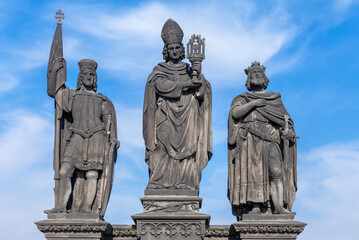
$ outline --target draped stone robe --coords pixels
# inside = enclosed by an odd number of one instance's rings
[[[198,190],[202,170],[207,164],[212,154],[211,110],[211,90],[209,82],[205,80],[202,74],[203,82],[201,89],[183,89],[181,82],[190,81],[190,74],[191,70],[188,64],[182,63],[178,65],[171,65],[167,63],[159,63],[150,75],[146,85],[144,104],[143,133],[146,146],[146,161],[149,167],[150,177],[147,188],[154,189],[158,188],[187,189]]]
[[[261,203],[268,204],[270,199],[270,178],[268,170],[271,163],[271,155],[275,155],[283,162],[282,155],[283,145],[279,129],[285,126],[284,116],[289,115],[283,104],[279,93],[269,92],[263,93],[244,93],[239,95],[232,101],[228,121],[228,197],[232,205],[238,207],[244,207],[251,203]],[[288,169],[284,169],[284,165],[281,163],[282,171],[282,178],[284,186],[284,200],[285,206],[290,210],[295,197],[295,193],[297,188],[296,171],[296,141],[295,138],[290,141],[289,150],[289,160]],[[243,105],[257,99],[265,99],[266,105],[262,107],[252,109],[246,115],[239,119],[233,119],[233,109],[237,106]],[[292,119],[289,119],[289,128],[294,130],[294,125]]]

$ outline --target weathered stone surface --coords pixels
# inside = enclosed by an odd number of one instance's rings
[[[295,213],[291,213],[293,214],[243,214],[242,216],[242,220],[245,221],[287,221],[294,220]]]
[[[198,190],[182,189],[145,189],[145,195],[159,195],[159,196],[163,195],[167,195],[184,196],[198,196],[199,192]]]
[[[167,212],[171,213],[178,212],[198,212],[201,207],[202,198],[195,196],[154,196],[146,196],[141,199],[142,204],[144,213],[151,212]]]
[[[232,235],[237,237],[241,240],[254,239],[267,239],[288,240],[292,240],[297,239],[297,237],[305,228],[306,224],[301,222],[295,221],[290,219],[287,214],[283,214],[273,215],[269,214],[265,216],[265,214],[259,214],[256,216],[248,216],[252,214],[243,215],[243,219],[247,219],[232,224],[231,229]],[[262,218],[262,220],[259,219]]]
[[[53,219],[64,220],[68,219],[71,220],[75,219],[86,220],[103,220],[103,218],[97,213],[91,212],[87,213],[77,212],[73,212],[65,213],[67,212],[62,212],[60,213],[48,213],[47,216],[48,219]]]
[[[188,53],[192,65],[182,62],[185,57],[185,48],[182,41],[184,35],[180,26],[173,19],[168,19],[164,25],[161,34],[164,44],[162,55],[165,61],[157,64],[147,79],[145,91],[143,111],[143,136],[145,141],[146,151],[145,158],[149,168],[149,180],[146,195],[152,190],[183,190],[183,195],[187,195],[188,190],[197,190],[197,197],[202,172],[213,154],[212,139],[212,96],[210,84],[201,72],[201,62],[204,58],[204,39],[193,35],[187,49],[191,48]],[[163,195],[172,195],[168,192]]]
[[[291,214],[292,207],[297,189],[297,138],[294,129],[294,123],[282,102],[280,93],[266,92],[269,81],[265,74],[265,67],[258,62],[254,62],[244,71],[248,76],[245,85],[249,91],[241,94],[234,98],[231,105],[228,121],[228,197],[231,204],[233,213],[239,221],[242,215],[249,213],[258,214]]]
[[[110,235],[112,231],[112,228],[110,224],[104,221],[100,220],[91,220],[81,219],[83,220],[75,219],[70,220],[68,219],[64,220],[56,219],[50,219],[41,221],[35,223],[40,231],[44,233],[47,240],[65,240],[63,239],[72,240],[78,240],[82,239],[95,240],[100,240],[104,239],[105,235]]]
[[[137,235],[138,239],[145,240],[151,240],[158,239],[162,240],[177,239],[199,240],[204,238],[206,233],[206,227],[209,224],[210,216],[205,214],[195,213],[185,213],[182,212],[178,213],[146,213],[133,215],[132,217],[136,224],[137,230]]]
[[[103,217],[105,213],[111,192],[115,165],[119,143],[117,139],[117,121],[114,107],[111,101],[104,95],[97,92],[97,63],[90,59],[83,59],[78,64],[80,70],[77,80],[77,86],[75,90],[66,87],[67,77],[67,64],[63,54],[62,33],[61,20],[57,25],[50,52],[47,73],[47,94],[55,100],[55,133],[53,166],[55,174],[55,186],[54,190],[55,196],[55,207],[44,212],[49,214],[73,212],[78,213],[95,213]],[[60,9],[58,13],[59,20],[63,19],[63,14]]]
[[[113,225],[113,230],[109,235],[108,233],[107,239],[120,240],[137,240],[136,226],[134,225]]]
[[[136,226],[134,225],[112,225],[113,229],[111,233],[107,235],[105,239],[118,240],[137,240]],[[215,225],[211,226],[207,226],[204,239],[213,240],[226,240],[230,239],[230,230],[229,232],[230,226],[228,225]]]

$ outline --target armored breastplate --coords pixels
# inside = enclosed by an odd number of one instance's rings
[[[77,93],[74,98],[72,109],[73,124],[72,127],[77,129],[84,130],[88,130],[102,126],[103,126],[101,119],[102,115],[102,105],[103,99],[95,94],[81,93]]]

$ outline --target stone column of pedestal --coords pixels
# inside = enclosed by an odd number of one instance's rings
[[[263,240],[267,239],[284,240],[295,240],[300,233],[305,229],[306,223],[300,222],[294,220],[294,214],[245,214],[242,216],[242,220],[232,224],[231,229],[232,236],[235,236],[236,239],[244,240],[259,239]]]
[[[48,219],[41,221],[35,223],[40,231],[44,233],[46,240],[78,240],[82,239],[91,240],[105,240],[107,235],[112,232],[112,226],[108,223],[100,219],[98,215],[90,213],[65,213],[61,214],[48,214]]]
[[[132,217],[136,225],[137,238],[141,240],[165,240],[174,239],[199,240],[204,239],[206,233],[206,229],[209,225],[210,217],[209,215],[199,213],[202,199],[198,195],[198,191],[184,190],[167,190],[147,189],[145,192],[145,197],[141,199],[143,207],[143,213],[134,215]]]

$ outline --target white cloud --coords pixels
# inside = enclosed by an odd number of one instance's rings
[[[299,174],[299,189],[295,206],[303,212],[298,212],[302,220],[308,221],[308,225],[299,239],[331,239],[334,235],[336,239],[356,239],[357,235],[356,227],[359,225],[359,221],[357,217],[359,211],[355,204],[359,198],[359,140],[345,143],[337,143],[328,145],[314,149],[310,153],[298,158],[302,168]]]
[[[347,8],[349,8],[354,4],[355,4],[359,3],[359,1],[357,0],[335,0],[333,3],[333,10],[338,11],[345,11],[349,9]]]
[[[33,223],[44,218],[43,209],[52,207],[53,202],[52,186],[53,188],[52,153],[53,140],[51,132],[52,126],[49,119],[31,111],[18,109],[11,112],[1,113],[0,118],[2,123],[0,131],[0,166],[0,180],[1,184],[0,191],[0,204],[2,207],[2,217],[0,221],[0,230],[6,239],[38,239],[44,236],[38,231]],[[21,231],[18,231],[19,224],[21,224]]]
[[[28,111],[18,110],[1,114],[0,118],[3,123],[0,138],[1,145],[0,146],[0,157],[1,155],[0,164],[1,164],[0,173],[1,179],[12,175],[16,175],[19,170],[40,162],[52,151],[52,141],[53,139],[51,133],[52,126],[49,121],[49,119],[45,119],[37,114]]]
[[[143,75],[147,75],[154,65],[162,59],[161,52],[163,44],[160,37],[160,32],[165,21],[169,18],[175,19],[181,26],[185,33],[184,42],[185,44],[193,33],[197,33],[206,38],[206,58],[203,63],[203,70],[207,77],[212,83],[223,86],[233,86],[243,74],[243,70],[254,60],[265,62],[273,56],[296,35],[296,27],[291,23],[289,15],[285,10],[279,7],[273,7],[268,14],[260,15],[256,10],[256,5],[250,2],[245,2],[238,4],[228,4],[213,1],[206,3],[205,8],[203,2],[177,5],[157,3],[147,3],[125,11],[100,5],[70,5],[66,7],[69,20],[64,26],[74,28],[78,31],[90,35],[93,40],[88,42],[88,36],[81,34],[81,48],[86,48],[89,54],[101,59],[102,67],[112,71],[116,70],[129,72],[134,77],[140,71]],[[88,12],[92,13],[89,19]]]
[[[119,149],[119,154],[123,155],[132,160],[137,166],[143,170],[145,170],[146,166],[144,163],[144,154],[145,150],[144,141],[142,135],[142,109],[125,107],[123,104],[115,104],[116,107],[117,119],[118,137],[121,143],[121,147]]]
[[[1,72],[0,75],[0,94],[6,92],[10,91],[16,87],[20,83],[19,79],[12,74],[11,74],[7,72]]]

